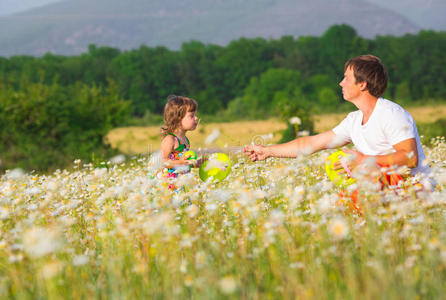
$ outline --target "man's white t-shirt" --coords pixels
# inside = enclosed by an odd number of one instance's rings
[[[349,113],[347,117],[337,126],[333,130],[336,135],[337,140],[341,142],[349,142],[353,143],[357,150],[363,154],[372,156],[389,154],[395,152],[394,145],[411,138],[415,137],[418,155],[418,164],[416,168],[411,169],[412,175],[421,172],[427,174],[430,168],[424,163],[426,158],[423,149],[414,119],[409,113],[396,103],[383,98],[379,98],[373,111],[372,114],[366,124],[362,125],[363,115],[360,110]]]

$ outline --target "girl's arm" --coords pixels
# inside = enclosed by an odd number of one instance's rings
[[[161,157],[163,161],[165,166],[169,168],[172,167],[180,165],[188,165],[193,161],[189,161],[182,157],[178,160],[172,160],[169,158],[170,154],[174,151],[175,147],[176,140],[174,136],[170,135],[166,135],[163,139],[160,146]]]

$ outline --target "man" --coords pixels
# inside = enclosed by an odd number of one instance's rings
[[[365,162],[374,161],[376,169],[384,166],[388,167],[395,166],[407,166],[413,175],[419,172],[427,173],[429,169],[424,163],[425,157],[415,122],[410,114],[397,104],[381,97],[386,90],[388,78],[387,73],[380,59],[372,55],[362,55],[351,59],[345,64],[344,77],[340,83],[344,99],[354,104],[359,110],[351,113],[334,129],[317,135],[298,138],[287,143],[269,146],[254,145],[245,147],[244,151],[252,161],[263,160],[269,157],[287,157],[292,158],[300,155],[313,153],[324,149],[341,147],[351,143],[355,146],[356,150],[343,149],[345,153],[353,154],[354,159],[347,163],[347,169],[354,170]],[[339,162],[334,168],[341,169],[342,167]],[[393,180],[391,177],[386,180]]]

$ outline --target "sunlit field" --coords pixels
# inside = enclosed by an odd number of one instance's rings
[[[280,139],[282,135],[282,131],[286,128],[286,124],[279,120],[272,119],[261,121],[242,121],[227,123],[205,123],[201,122],[196,130],[188,133],[188,136],[191,141],[193,147],[223,147],[224,145],[233,146],[245,145],[250,143],[259,139],[269,143],[277,143]],[[122,153],[131,154],[151,153],[159,149],[161,139],[159,126],[151,126],[147,127],[131,127],[117,128],[113,130],[107,135],[106,140],[113,148],[119,149]],[[438,105],[434,106],[410,107],[407,109],[413,116],[417,123],[431,123],[446,115],[446,105]],[[315,132],[323,132],[332,129],[346,117],[347,113],[334,113],[330,114],[316,115],[314,118]],[[216,129],[220,132],[219,139],[214,143],[210,145],[205,143],[207,137]]]
[[[281,131],[286,128],[286,124],[278,120],[270,119],[272,120],[252,121],[242,121],[226,123],[206,123],[200,122],[196,130],[186,133],[191,142],[192,147],[196,148],[201,147],[212,147],[237,146],[250,144],[255,139],[260,139],[269,142],[279,142],[281,135]],[[160,126],[151,126],[149,127],[131,127],[117,128],[113,130],[107,135],[106,140],[114,148],[116,148],[123,153],[130,154],[151,153],[158,150],[161,142],[160,130]],[[219,134],[219,138],[210,144],[205,143],[206,139],[214,130],[218,130]]]
[[[95,166],[77,161],[74,169],[55,172],[50,175],[26,174],[19,170],[10,171],[2,176],[0,184],[0,297],[26,299],[185,299],[217,299],[221,298],[248,299],[390,299],[422,299],[445,298],[446,284],[446,141],[439,138],[431,148],[424,148],[438,185],[433,193],[421,190],[414,177],[397,189],[378,191],[376,185],[364,181],[349,188],[359,190],[359,212],[350,208],[349,201],[339,198],[340,189],[327,180],[324,170],[325,159],[333,151],[325,151],[310,157],[295,159],[275,159],[254,163],[239,154],[232,154],[233,170],[222,183],[201,182],[196,171],[179,177],[176,183],[180,191],[173,192],[167,188],[168,182],[155,176],[161,162],[155,157],[142,157],[126,160],[121,156]]]

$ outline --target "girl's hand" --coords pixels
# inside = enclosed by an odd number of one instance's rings
[[[178,161],[184,161],[185,159],[186,163],[187,163],[193,167],[199,168],[201,165],[206,159],[202,158],[194,159],[188,159],[192,156],[189,154],[187,155],[183,155],[183,157]]]
[[[177,160],[173,160],[169,159],[168,160],[164,160],[164,167],[170,168],[174,168],[180,166],[193,165],[195,161],[196,160],[187,160],[186,158],[182,157]]]
[[[196,161],[197,160],[189,160],[188,157],[184,157],[184,156],[179,159],[175,161],[178,162],[175,164],[180,165],[189,165],[193,166]]]
[[[199,159],[186,160],[186,161],[190,166],[195,168],[199,168],[201,165],[206,159],[202,158],[197,158]]]
[[[196,160],[195,159],[195,164],[192,166],[198,168],[207,160],[204,158],[200,158]]]

